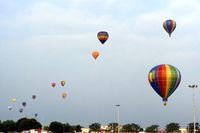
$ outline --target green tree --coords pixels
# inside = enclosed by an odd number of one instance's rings
[[[24,118],[20,118],[16,123],[16,128],[19,133],[20,131],[19,130],[19,126],[21,122],[22,121],[27,119],[25,116]]]
[[[44,126],[43,129],[49,131],[49,126]]]
[[[129,124],[123,125],[122,130],[122,131],[127,132],[139,132],[141,129],[139,125],[134,123]]]
[[[92,131],[99,132],[101,127],[101,124],[97,123],[93,123],[90,125],[89,126],[90,131]]]
[[[169,132],[179,132],[180,125],[178,124],[180,123],[175,123],[173,122],[166,125],[166,131]]]
[[[140,125],[133,123],[131,124],[133,131],[134,132],[138,132],[142,130],[143,130],[140,126]]]
[[[73,128],[69,123],[65,123],[64,125],[63,123],[63,132],[73,132]]]
[[[74,125],[76,126],[73,126],[74,131],[77,132],[81,132],[82,131],[81,128],[83,128],[79,125]]]
[[[2,123],[0,119],[0,132],[4,132],[2,130]]]
[[[194,123],[189,123],[187,127],[187,129],[188,129],[190,133],[193,133],[194,131]],[[195,123],[195,128],[197,132],[200,132],[200,129],[199,131],[200,127],[199,123]]]
[[[59,122],[55,121],[53,122],[51,122],[49,126],[49,131],[52,131],[54,133],[62,133],[63,131],[63,124]]]
[[[39,123],[36,119],[32,119],[22,118],[24,119],[20,119],[17,124],[18,124],[18,131],[28,130],[33,129],[41,129],[42,127],[41,123]]]
[[[122,131],[125,132],[133,132],[133,129],[131,124],[127,124],[122,126]]]
[[[108,126],[108,131],[115,132],[117,132],[118,127],[118,123],[109,123]]]
[[[6,120],[8,121],[4,121],[1,125],[2,132],[15,131],[16,131],[16,123],[12,120]]]
[[[157,132],[158,130],[159,125],[152,125],[148,127],[147,127],[145,131],[148,132]]]

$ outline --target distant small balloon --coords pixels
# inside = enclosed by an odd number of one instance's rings
[[[20,108],[19,111],[21,114],[23,112],[23,108]]]
[[[13,98],[12,97],[11,102],[16,102],[16,98]]]
[[[22,102],[22,104],[25,108],[26,105],[26,102]]]
[[[53,82],[52,84],[51,82],[52,87],[55,87],[56,85],[57,84]]]
[[[97,51],[93,51],[92,54],[93,58],[96,60],[99,56],[99,52]]]
[[[109,37],[108,33],[105,31],[100,31],[97,35],[97,37],[102,44],[104,44],[107,40]]]
[[[176,26],[176,22],[173,20],[167,20],[163,23],[163,27],[165,30],[169,35],[171,37],[172,32],[175,30]]]
[[[12,109],[12,106],[8,106],[9,111],[13,110]]]
[[[67,94],[66,93],[62,93],[61,95],[64,100],[67,96]]]
[[[32,95],[32,98],[33,100],[36,99],[36,95]]]
[[[36,113],[33,115],[36,117],[39,115]]]
[[[65,85],[65,81],[61,81],[61,85],[64,86]]]

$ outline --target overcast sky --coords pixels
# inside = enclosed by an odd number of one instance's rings
[[[150,0],[78,0],[0,0],[0,113],[0,120],[5,120],[10,119],[17,120],[22,117],[33,117],[34,113],[38,113],[37,120],[44,124],[48,125],[51,121],[67,122],[71,124],[80,124],[86,127],[95,121],[105,125],[111,122],[117,122],[117,111],[116,104],[120,104],[120,124],[134,123],[139,124],[144,128],[153,124],[158,124],[162,128],[167,124],[171,122],[178,122],[183,128],[192,121],[192,90],[187,86],[190,84],[199,84],[200,74],[200,30],[199,26],[200,20],[200,0]],[[169,97],[167,106],[163,106],[162,100],[151,87],[148,81],[148,73],[150,69],[159,64],[170,64],[176,67],[180,70],[182,77],[181,83],[175,92]],[[172,19],[176,21],[177,27],[170,38],[163,28],[162,24],[167,19]],[[104,45],[99,42],[96,36],[98,32],[103,30],[107,31],[110,37]],[[200,88],[195,89],[197,110],[196,111],[197,120],[200,121]],[[95,50],[99,51],[100,55],[98,59],[94,60],[90,53]],[[22,107],[21,102],[27,101],[27,107],[24,108],[24,112],[20,114],[18,110]],[[61,92],[67,92],[67,99],[63,100],[61,97]],[[66,81],[65,88],[60,85],[61,79]],[[14,97],[17,99],[17,103],[11,103],[10,99]],[[51,87],[51,82],[56,82],[58,85],[54,88]],[[38,95],[35,101],[31,99],[32,94]],[[13,106],[13,110],[9,112],[7,106]]]

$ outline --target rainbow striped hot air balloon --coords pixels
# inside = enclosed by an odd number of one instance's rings
[[[179,84],[181,80],[181,75],[179,70],[173,66],[168,64],[163,64],[156,66],[150,70],[149,75],[148,73],[148,78],[149,82],[154,90],[158,93],[157,94],[161,96],[163,100],[165,106],[167,101],[167,100],[170,95],[175,91]]]
[[[176,26],[176,22],[173,20],[166,20],[163,24],[163,28],[164,28],[167,33],[168,31],[169,36],[171,37],[172,32],[175,30]]]

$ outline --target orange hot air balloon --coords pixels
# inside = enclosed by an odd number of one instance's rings
[[[55,87],[56,85],[57,84],[53,82],[52,84],[51,82],[52,87]]]
[[[65,85],[65,81],[61,81],[61,85],[64,86]]]
[[[98,58],[99,54],[99,52],[98,51],[94,51],[93,50],[92,55],[95,60]]]

